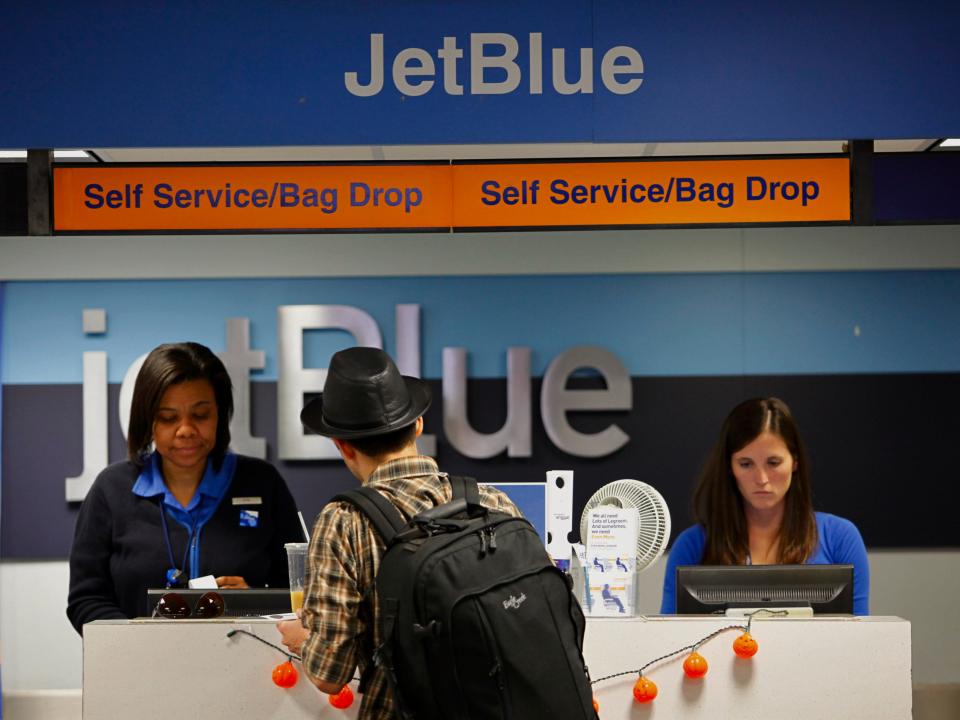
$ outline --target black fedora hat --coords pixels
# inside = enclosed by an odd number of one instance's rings
[[[348,440],[385,434],[411,424],[427,410],[431,402],[431,392],[428,384],[420,379],[402,375],[389,355],[380,349],[371,347],[352,347],[334,354],[331,360],[322,394],[308,403],[299,415],[303,424],[320,435]]]

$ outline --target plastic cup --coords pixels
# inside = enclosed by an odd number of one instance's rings
[[[303,602],[306,562],[308,543],[286,543],[285,547],[287,553],[291,602],[291,608],[294,612],[302,608]]]

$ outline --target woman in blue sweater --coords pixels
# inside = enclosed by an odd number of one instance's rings
[[[747,400],[733,409],[727,417],[693,494],[694,513],[697,523],[683,531],[674,542],[666,564],[661,613],[676,613],[676,568],[681,565],[790,564],[852,564],[854,569],[854,613],[868,615],[869,569],[864,543],[855,525],[848,520],[813,510],[808,456],[798,429],[787,404],[776,398]]]

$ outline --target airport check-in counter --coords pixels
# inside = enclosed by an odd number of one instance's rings
[[[911,639],[909,622],[895,617],[822,617],[753,619],[751,633],[760,647],[753,659],[737,658],[731,647],[740,630],[723,631],[697,649],[710,665],[706,676],[696,681],[685,677],[682,667],[686,652],[650,666],[644,674],[658,685],[658,695],[651,703],[640,705],[633,700],[634,672],[593,685],[602,720],[657,718],[768,720],[859,718],[874,720],[911,720]],[[96,621],[84,629],[83,720],[112,720],[119,717],[166,720],[172,717],[232,720],[237,717],[284,720],[357,717],[361,697],[347,710],[336,709],[302,674],[294,688],[284,690],[272,683],[271,670],[286,659],[280,652],[239,632],[228,638],[230,630],[240,628],[278,645],[279,637],[273,620],[254,618],[222,618],[211,620],[140,620]],[[713,616],[642,616],[626,619],[588,618],[584,654],[593,679],[633,670],[744,619]]]

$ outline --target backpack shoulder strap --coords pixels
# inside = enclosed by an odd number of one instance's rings
[[[452,490],[452,498],[454,501],[462,498],[466,500],[469,515],[473,516],[479,513],[485,512],[485,508],[481,505],[478,485],[476,479],[468,476],[456,476],[450,475],[448,477]]]
[[[352,504],[367,516],[388,548],[397,534],[406,527],[406,523],[397,508],[385,497],[375,489],[364,486],[335,495],[332,501],[344,501]]]
[[[388,549],[400,531],[406,527],[405,521],[397,508],[385,497],[373,488],[362,486],[335,495],[331,501],[343,501],[351,504],[366,515],[385,544]],[[361,694],[367,690],[379,663],[377,659],[378,650],[372,645],[372,635],[367,634],[364,643],[370,658],[361,676],[359,686]],[[373,620],[369,594],[375,586],[371,586],[365,594],[361,605],[371,613],[368,622]],[[391,682],[392,668],[388,668],[387,679]]]

